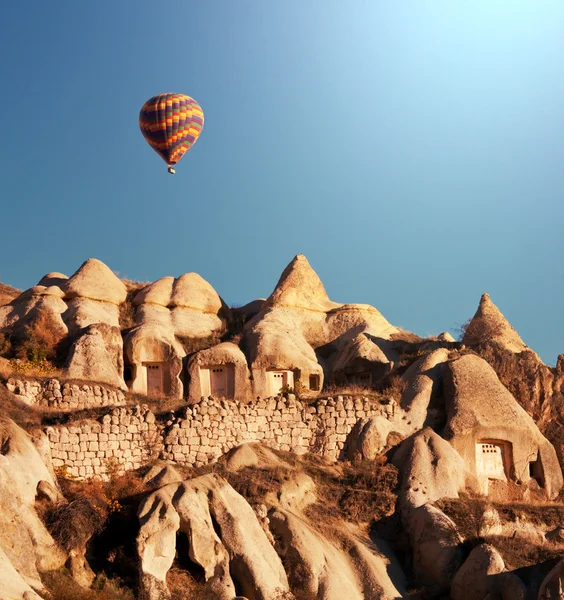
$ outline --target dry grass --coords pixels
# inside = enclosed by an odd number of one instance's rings
[[[459,532],[470,546],[485,542],[492,544],[500,551],[508,569],[516,569],[544,562],[561,556],[564,545],[543,541],[541,532],[556,528],[564,522],[564,505],[559,503],[534,502],[526,504],[517,502],[491,502],[484,498],[462,495],[459,499],[443,499],[435,504],[454,521]],[[483,520],[486,509],[491,507],[497,511],[502,525],[515,524],[513,535],[499,535],[488,532]],[[528,523],[538,528],[539,535],[535,536],[523,529],[523,523]]]
[[[18,289],[3,283],[0,283],[0,307],[8,304],[11,302],[23,292]]]
[[[67,551],[76,548],[83,548],[92,537],[102,532],[111,514],[123,511],[122,501],[127,498],[138,495],[145,490],[141,479],[135,471],[120,473],[117,463],[109,463],[108,468],[108,481],[102,481],[96,478],[85,481],[79,481],[69,475],[64,467],[56,470],[58,480],[64,495],[68,501],[53,507],[48,505],[42,512],[44,521],[54,539]]]
[[[396,501],[396,496],[393,491],[397,485],[398,471],[382,457],[372,461],[365,461],[355,464],[345,462],[337,465],[326,462],[323,458],[312,455],[298,456],[294,454],[277,450],[272,450],[283,462],[277,466],[248,467],[236,472],[229,472],[221,462],[195,471],[197,475],[213,471],[223,476],[237,492],[243,496],[252,504],[262,503],[268,494],[277,492],[284,483],[293,479],[295,472],[303,471],[313,479],[316,485],[318,501],[308,508],[312,523],[319,523],[326,535],[327,519],[338,521],[346,520],[354,523],[365,524],[377,521],[393,513]]]
[[[2,412],[3,416],[10,418],[18,425],[25,429],[35,428],[41,426],[42,420],[42,413],[20,401],[10,392],[6,389],[4,385],[0,384],[0,402],[2,406]]]
[[[188,598],[194,598],[200,600],[217,600],[217,595],[209,590],[202,581],[198,581],[196,577],[187,571],[183,569],[174,566],[167,574],[166,582],[171,596],[171,600],[185,600]]]
[[[85,589],[74,582],[70,574],[63,570],[44,574],[43,579],[44,585],[52,595],[53,600],[135,600],[135,596],[131,590],[123,586],[118,579],[110,579],[103,575],[98,575],[90,590]]]
[[[119,322],[121,330],[128,330],[135,326],[135,306],[133,302],[136,295],[144,288],[151,284],[148,282],[138,282],[127,279],[120,280],[123,282],[127,289],[127,294],[125,302],[122,303],[119,308]]]
[[[317,398],[324,398],[331,397],[335,399],[338,396],[348,396],[365,397],[376,400],[382,403],[387,399],[384,393],[375,389],[355,384],[350,384],[338,385],[333,383],[323,387],[323,394]]]
[[[390,339],[393,341],[401,341],[411,343],[419,343],[425,340],[424,338],[412,332],[405,330],[401,330],[396,333],[390,335]]]

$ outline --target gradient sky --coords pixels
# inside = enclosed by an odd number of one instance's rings
[[[123,277],[146,281],[196,270],[231,304],[241,304],[270,293],[285,265],[298,253],[305,253],[334,301],[370,303],[392,323],[423,335],[452,331],[474,313],[482,293],[487,291],[529,345],[551,365],[564,350],[564,240],[564,2],[537,0],[348,0],[235,0],[158,2],[138,0],[88,2],[22,0],[0,3],[0,25],[2,134],[0,140],[1,187],[0,280],[20,288],[32,287],[47,271],[74,272],[87,257],[98,257]],[[152,95],[167,91],[186,93],[200,102],[206,117],[203,135],[170,177],[163,162],[144,141],[136,123],[140,106]]]

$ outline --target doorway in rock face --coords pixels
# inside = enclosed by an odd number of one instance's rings
[[[270,395],[275,396],[279,394],[282,388],[288,385],[293,385],[293,375],[292,371],[286,370],[272,370],[267,372],[268,386]]]
[[[147,395],[159,395],[164,393],[163,374],[163,368],[162,363],[143,363],[147,371]]]
[[[317,374],[311,374],[309,377],[309,389],[312,391],[320,391],[320,376]]]
[[[509,472],[509,462],[510,458],[509,445],[507,442],[496,440],[482,440],[476,444],[476,471],[479,477],[498,480],[507,481]]]
[[[210,381],[211,395],[214,397],[227,397],[227,370],[223,367],[215,367],[210,369]]]
[[[538,483],[539,487],[544,488],[545,484],[544,470],[539,456],[535,461],[529,463],[529,474],[530,478],[535,480]]]
[[[230,364],[224,365],[211,365],[200,368],[200,374],[201,396],[206,397],[211,396],[215,398],[233,398],[234,394],[234,382],[235,376],[234,365]]]
[[[347,382],[352,385],[356,385],[365,388],[370,388],[372,384],[372,377],[370,372],[361,372],[359,373],[354,373],[347,376]]]

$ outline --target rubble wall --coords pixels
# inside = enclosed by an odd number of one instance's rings
[[[137,468],[150,461],[159,458],[190,466],[201,466],[213,461],[232,448],[246,442],[259,442],[271,447],[300,454],[310,452],[335,460],[343,459],[346,451],[347,438],[357,421],[380,415],[392,420],[397,410],[395,403],[381,404],[377,399],[342,397],[317,400],[311,404],[305,404],[291,397],[287,399],[278,397],[267,399],[244,405],[230,401],[209,399],[182,409],[159,420],[146,405],[126,408],[115,408],[96,420],[88,420],[66,425],[47,427],[46,432],[50,442],[54,466],[67,468],[72,475],[79,477],[90,477],[97,474],[104,475],[117,467],[127,470]]]

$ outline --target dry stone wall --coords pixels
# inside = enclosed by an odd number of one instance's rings
[[[165,422],[160,423],[146,405],[126,408],[116,408],[95,420],[82,421],[70,425],[49,427],[46,432],[50,441],[54,466],[59,467],[66,466],[70,474],[79,477],[103,476],[116,467],[125,470],[137,468],[158,457],[188,466],[201,466],[213,461],[232,448],[246,442],[260,442],[271,447],[298,453],[313,452],[333,460],[344,459],[348,436],[358,420],[379,415],[392,420],[396,415],[397,407],[393,401],[383,405],[376,400],[365,398],[352,398],[322,399],[307,405],[290,396],[290,399],[272,398],[245,405],[223,400],[206,400],[169,415]]]
[[[150,461],[158,458],[162,451],[162,432],[154,414],[145,406],[127,408],[116,408],[98,420],[87,420],[65,426],[50,427],[45,430],[49,440],[54,467],[66,467],[68,473],[75,477],[88,478],[98,475],[103,477],[113,470],[130,470],[138,468]]]
[[[125,404],[125,394],[120,390],[97,384],[79,384],[67,382],[62,383],[56,379],[41,380],[27,379],[11,377],[6,384],[7,389],[15,394],[18,399],[31,406],[35,406],[39,408],[51,408],[56,410],[67,411],[110,406],[121,406]]]
[[[206,400],[185,409],[181,417],[169,422],[165,436],[163,458],[179,463],[198,466],[208,463],[237,445],[248,442],[260,442],[277,449],[299,453],[313,452],[334,460],[343,459],[345,455],[347,437],[358,420],[379,415],[392,419],[397,409],[393,401],[384,406],[380,402],[367,398],[352,398],[322,399],[308,406],[290,396],[290,399],[272,398],[245,405],[227,401],[212,401]]]

